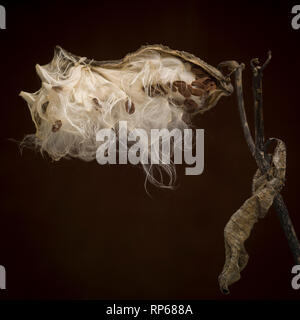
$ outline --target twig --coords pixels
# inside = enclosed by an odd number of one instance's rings
[[[235,74],[237,97],[241,122],[243,127],[244,135],[252,155],[255,159],[260,170],[263,174],[267,172],[270,167],[270,165],[264,157],[264,149],[265,149],[263,133],[262,98],[262,93],[261,89],[262,85],[261,81],[262,77],[262,72],[268,64],[271,58],[271,54],[269,51],[269,57],[262,67],[259,69],[253,65],[258,62],[257,58],[251,61],[251,66],[254,73],[254,83],[255,111],[256,145],[253,140],[247,120],[244,104],[242,84],[242,71],[244,68],[244,64],[239,65],[236,69]],[[273,204],[279,218],[282,227],[284,231],[294,258],[296,264],[300,264],[300,245],[286,206],[281,195],[279,193],[275,198]]]
[[[262,67],[259,64],[259,60],[256,58],[251,60],[250,63],[253,74],[253,91],[254,101],[255,123],[255,143],[258,148],[264,156],[264,129],[263,112],[262,103],[263,105],[262,96],[262,83],[263,71],[269,63],[271,59],[271,50],[268,53],[268,58]]]

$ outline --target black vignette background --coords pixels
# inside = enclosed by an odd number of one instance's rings
[[[54,46],[58,44],[75,54],[99,60],[118,59],[146,44],[163,44],[175,49],[191,52],[214,66],[225,60],[235,60],[246,63],[244,78],[245,99],[249,121],[253,122],[250,59],[257,56],[263,62],[269,49],[273,51],[273,58],[264,75],[264,109],[266,136],[282,138],[287,145],[287,179],[283,194],[296,228],[300,235],[300,207],[298,199],[299,163],[299,113],[300,31],[291,28],[291,9],[296,2],[252,2],[168,1],[86,1],[0,2],[5,6],[7,15],[7,30],[0,30],[0,101],[1,113],[0,140],[1,150],[0,169],[1,181],[0,222],[0,262],[7,270],[7,290],[0,290],[0,299],[260,299],[299,299],[300,293],[291,288],[291,269],[294,263],[274,209],[256,225],[246,246],[251,258],[240,281],[233,285],[229,296],[223,296],[219,291],[217,278],[223,267],[224,257],[223,228],[230,217],[251,193],[251,180],[256,168],[242,135],[235,95],[221,99],[215,108],[194,120],[195,126],[205,129],[205,170],[201,176],[185,176],[183,168],[178,166],[179,186],[174,192],[150,188],[152,199],[144,191],[144,176],[142,170],[132,166],[100,166],[95,162],[87,163],[77,160],[64,160],[53,162],[30,150],[25,150],[21,156],[17,144],[8,139],[21,140],[25,134],[34,132],[34,126],[25,103],[18,95],[21,90],[33,92],[40,88],[40,81],[35,72],[35,63],[46,64],[52,59]]]

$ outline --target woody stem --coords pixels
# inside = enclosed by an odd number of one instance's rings
[[[267,60],[261,68],[254,67],[254,60],[251,61],[251,65],[253,73],[253,83],[255,114],[255,144],[254,142],[248,124],[244,105],[242,81],[242,71],[244,68],[244,63],[238,66],[235,71],[235,81],[237,96],[239,110],[241,122],[245,138],[252,155],[255,159],[258,167],[263,174],[267,172],[270,167],[269,163],[264,156],[265,151],[264,140],[264,129],[262,103],[262,72],[270,61],[271,57],[271,53],[270,52]],[[281,195],[277,194],[274,199],[273,205],[277,213],[280,222],[283,229],[296,264],[300,264],[300,245],[292,222],[287,208]]]

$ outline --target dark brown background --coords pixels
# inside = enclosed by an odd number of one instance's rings
[[[46,64],[52,59],[54,46],[58,44],[75,54],[99,60],[120,58],[144,44],[162,43],[176,49],[192,52],[214,66],[224,60],[233,59],[248,64],[244,74],[245,96],[249,122],[253,120],[250,61],[254,56],[265,60],[267,50],[272,49],[273,59],[264,76],[264,108],[266,135],[278,137],[286,142],[288,150],[287,182],[283,194],[298,232],[300,235],[299,174],[299,112],[300,32],[291,28],[291,3],[255,2],[225,3],[197,1],[80,2],[46,1],[37,4],[23,3],[7,4],[7,30],[0,30],[1,155],[0,164],[1,183],[0,220],[0,263],[7,269],[7,290],[0,291],[0,299],[24,298],[135,299],[299,299],[300,291],[294,291],[291,286],[293,260],[273,207],[266,218],[258,223],[246,244],[250,257],[249,264],[242,274],[242,279],[231,288],[231,295],[223,296],[219,291],[217,278],[224,264],[223,228],[230,217],[250,194],[251,179],[256,167],[242,135],[235,95],[222,99],[212,111],[194,119],[194,123],[205,130],[205,172],[200,176],[185,176],[183,168],[179,168],[179,188],[173,192],[150,188],[152,199],[145,193],[143,171],[133,166],[100,166],[95,162],[87,163],[77,160],[52,161],[26,149],[21,157],[18,146],[8,138],[20,140],[35,129],[26,104],[17,94],[22,90],[32,92],[40,89],[40,81],[35,72],[35,63]]]

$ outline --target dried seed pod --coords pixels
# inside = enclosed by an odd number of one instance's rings
[[[52,132],[56,132],[60,129],[62,125],[62,121],[60,120],[56,120],[52,127]]]
[[[187,100],[184,107],[188,110],[194,108],[192,115],[198,112],[203,113],[212,108],[223,95],[229,95],[234,91],[229,78],[224,76],[220,70],[209,65],[202,60],[187,52],[174,50],[161,45],[151,45],[142,47],[135,52],[129,54],[120,60],[112,61],[98,61],[77,56],[66,51],[60,47],[56,47],[54,58],[49,64],[42,66],[37,65],[37,72],[43,83],[42,88],[34,93],[19,93],[27,102],[36,127],[35,139],[31,139],[35,146],[46,152],[55,160],[74,155],[69,152],[75,147],[78,151],[77,158],[89,161],[95,159],[96,152],[99,145],[96,139],[97,131],[104,127],[114,127],[116,122],[124,120],[128,121],[128,129],[141,128],[148,131],[158,126],[162,128],[177,127],[181,129],[187,125],[183,120],[191,117],[183,117],[184,110],[169,102],[172,98],[181,100],[190,99],[191,90],[186,84],[192,82],[197,77],[201,79],[207,77],[215,81],[217,90],[208,91],[207,96],[195,96],[195,100]],[[59,130],[62,122],[64,126],[55,140],[47,125],[38,126],[33,112],[39,113],[45,123],[52,123],[53,119],[60,119],[61,123],[53,124],[53,131]],[[91,102],[92,98],[99,98],[102,112],[97,116],[83,104],[93,105],[97,110],[99,106]],[[42,115],[40,103],[47,96],[50,105],[56,106]],[[170,85],[174,80],[186,82],[185,86]],[[133,105],[126,104],[127,96],[129,101],[135,101]],[[126,117],[126,112],[131,115],[134,111],[134,117]],[[202,71],[190,72],[193,67]],[[145,85],[145,94],[142,94],[141,87]],[[153,97],[147,95],[149,87],[150,93]],[[175,171],[170,167],[169,173]],[[95,87],[100,88],[95,93]],[[151,178],[151,172],[146,175]]]
[[[127,113],[132,114],[135,112],[135,107],[134,103],[129,100],[128,99],[125,103],[125,109]]]
[[[93,59],[92,60],[85,58],[84,61],[85,64],[89,63],[91,67],[96,70],[99,68],[109,70],[109,69],[116,70],[124,69],[128,65],[130,65],[135,58],[141,56],[145,57],[149,54],[153,52],[180,59],[186,63],[190,63],[192,67],[192,71],[196,75],[196,79],[199,80],[207,76],[216,81],[218,90],[211,91],[209,97],[206,101],[204,106],[199,112],[203,113],[212,108],[223,95],[229,95],[234,91],[229,79],[222,74],[220,70],[215,68],[192,54],[182,51],[174,50],[162,45],[146,45],[148,46],[143,46],[135,52],[129,54],[120,60],[110,61],[97,61]],[[60,47],[57,47],[57,54],[63,53],[64,56],[68,56],[77,61],[81,61],[82,58],[74,55],[64,50]],[[176,86],[171,89],[176,89]]]

